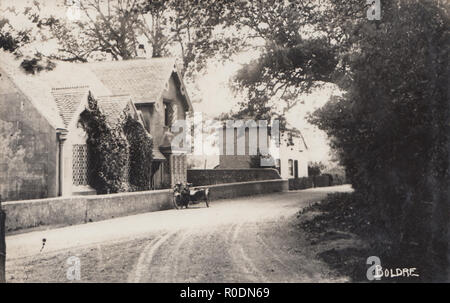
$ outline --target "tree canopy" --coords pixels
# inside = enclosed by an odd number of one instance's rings
[[[416,264],[421,267],[423,280],[446,280],[450,207],[448,199],[449,177],[449,127],[448,70],[449,4],[438,0],[415,1],[381,1],[381,20],[368,20],[367,13],[369,6],[363,1],[343,0],[318,2],[310,1],[283,1],[279,3],[261,0],[241,5],[236,17],[255,35],[262,39],[258,47],[261,56],[241,69],[235,79],[236,87],[246,92],[247,98],[235,116],[274,116],[274,103],[286,100],[284,112],[296,104],[298,95],[327,82],[335,84],[342,94],[334,97],[322,108],[310,117],[310,122],[326,132],[363,204],[372,217],[371,222],[379,233],[377,251],[397,265],[402,261]]]

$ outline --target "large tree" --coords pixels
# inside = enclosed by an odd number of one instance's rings
[[[190,72],[201,69],[207,59],[219,54],[230,54],[234,48],[229,46],[239,44],[239,40],[231,35],[225,35],[220,31],[224,16],[230,16],[224,13],[229,7],[223,3],[211,0],[203,1],[177,0],[136,0],[132,1],[120,0],[86,0],[80,2],[81,17],[78,21],[70,22],[64,19],[60,19],[51,24],[52,33],[58,40],[60,46],[57,58],[72,61],[84,61],[100,59],[96,56],[110,53],[114,60],[126,60],[136,57],[139,46],[144,41],[151,46],[151,57],[176,56],[181,58],[185,69]]]
[[[47,41],[51,38],[47,27],[52,25],[55,19],[51,17],[49,18],[40,16],[40,7],[37,2],[34,6],[26,7],[21,11],[17,10],[13,7],[8,7],[3,10],[3,14],[0,17],[0,49],[13,53],[16,58],[22,58],[21,66],[29,73],[34,73],[41,70],[51,70],[55,65],[39,51],[39,47],[43,42]],[[18,22],[17,17],[22,17],[21,24],[18,28],[15,27]],[[24,16],[27,20],[22,20]]]
[[[362,194],[373,216],[373,221],[378,223],[388,235],[388,241],[380,244],[385,245],[380,251],[392,247],[391,253],[397,263],[412,263],[421,268],[423,279],[446,280],[449,218],[450,209],[448,200],[449,176],[449,140],[448,57],[449,19],[448,11],[436,1],[411,2],[405,1],[392,1],[383,3],[382,21],[372,24],[367,21],[359,21],[358,38],[347,62],[349,71],[345,83],[346,92],[342,98],[336,98],[315,114],[311,121],[327,132],[339,154],[356,191]]]
[[[242,38],[241,32],[231,30],[234,16],[233,11],[235,7],[233,1],[204,0],[200,1],[184,0],[85,0],[74,1],[72,9],[80,12],[79,17],[69,18],[58,15],[43,16],[40,5],[36,2],[23,13],[41,34],[37,35],[29,28],[21,32],[3,27],[5,21],[0,21],[0,27],[5,29],[0,37],[2,44],[8,50],[22,47],[24,38],[45,42],[54,38],[57,42],[58,50],[44,55],[48,58],[79,62],[105,60],[109,55],[114,60],[127,60],[137,57],[141,44],[148,44],[151,48],[146,50],[148,56],[155,57],[170,56],[179,57],[183,66],[189,77],[202,70],[209,58],[228,58],[241,49],[247,43]]]
[[[236,80],[239,89],[246,91],[248,100],[243,102],[240,113],[258,115],[271,114],[274,104],[290,93],[285,108],[290,109],[297,101],[296,95],[327,82],[335,84],[344,95],[333,99],[310,120],[328,134],[357,193],[372,216],[372,223],[383,233],[373,238],[378,241],[377,253],[389,257],[394,264],[413,264],[421,269],[422,278],[426,280],[446,280],[448,272],[448,237],[450,207],[448,198],[449,178],[448,161],[449,141],[448,57],[449,19],[448,3],[436,0],[414,1],[398,0],[381,2],[381,20],[368,20],[367,11],[371,9],[365,1],[349,0],[323,1],[320,6],[311,1],[283,1],[278,3],[268,0],[245,2],[237,15],[243,24],[264,41],[257,46],[261,55],[238,73]]]

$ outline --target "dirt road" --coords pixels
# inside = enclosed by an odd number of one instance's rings
[[[295,215],[303,207],[326,196],[330,192],[351,190],[346,186],[341,186],[219,201],[213,202],[211,208],[206,208],[202,205],[186,210],[174,210],[152,213],[69,227],[7,237],[7,278],[9,282],[21,281],[66,282],[67,260],[71,256],[77,256],[81,262],[81,281],[110,282],[322,282],[345,281],[346,277],[337,276],[322,262],[316,258],[314,250],[296,225]],[[42,253],[37,250],[41,248],[41,238],[46,238],[47,243]]]

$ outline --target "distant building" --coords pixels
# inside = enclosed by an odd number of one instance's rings
[[[308,177],[308,147],[301,132],[297,130],[283,132],[281,136],[280,152],[280,156],[277,160],[277,165],[276,165],[280,172],[281,177],[285,179],[293,178]]]
[[[255,162],[255,150],[263,150],[267,147],[272,160],[267,163],[278,170],[282,178],[296,178],[308,176],[308,148],[303,136],[299,130],[294,129],[281,132],[279,143],[279,148],[275,147],[270,135],[270,131],[267,129],[267,142],[261,142],[259,138],[260,130],[258,127],[244,129],[245,133],[239,134],[237,128],[224,128],[221,134],[223,142],[219,159],[219,165],[216,167],[221,169],[250,168],[254,168]],[[233,138],[233,142],[231,150],[227,150],[227,132],[232,132],[231,138]],[[242,144],[244,152],[238,152],[239,144]],[[261,166],[263,169],[265,166]]]
[[[256,125],[244,128],[245,130],[240,131],[235,127],[225,126],[219,133],[219,137],[221,140],[221,144],[219,144],[220,155],[219,160],[219,165],[217,168],[225,169],[248,168],[252,168],[253,164],[253,160],[257,153],[264,150],[268,150],[270,145],[270,137],[268,127],[261,129]],[[261,141],[260,137],[266,140]],[[262,132],[266,133],[265,137]],[[230,139],[233,140],[230,144]]]
[[[123,61],[87,63],[58,62],[54,71],[43,71],[35,75],[25,74],[19,66],[20,62],[9,54],[0,51],[0,141],[0,193],[5,200],[15,200],[41,198],[88,193],[93,192],[87,183],[87,162],[86,133],[78,126],[79,115],[86,107],[89,90],[98,102],[100,109],[108,116],[108,123],[114,123],[118,113],[127,108],[142,123],[154,140],[152,188],[165,188],[178,181],[186,181],[186,155],[173,152],[167,142],[170,138],[168,130],[175,119],[185,119],[187,112],[192,111],[192,106],[173,58],[143,59]]]

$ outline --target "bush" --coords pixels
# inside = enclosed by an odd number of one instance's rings
[[[400,263],[392,257],[390,249],[393,244],[390,238],[386,237],[385,231],[381,230],[370,212],[370,203],[357,193],[335,193],[329,195],[324,199],[305,208],[299,213],[300,225],[307,233],[307,237],[316,243],[320,242],[325,244],[332,239],[340,239],[339,235],[352,238],[356,235],[357,242],[353,242],[356,246],[346,247],[346,245],[339,247],[334,247],[329,250],[321,252],[318,256],[335,269],[342,274],[350,276],[354,282],[367,282],[366,272],[367,268],[366,262],[369,255],[377,256],[381,259],[383,267],[390,268],[398,267],[399,264],[406,265],[404,262]],[[418,282],[421,278],[411,280],[411,277],[403,280],[399,278],[394,279],[398,281]]]
[[[426,280],[441,280],[447,278],[446,270],[449,266],[447,257],[448,247],[449,202],[449,137],[450,133],[448,91],[448,38],[449,16],[432,1],[383,3],[383,21],[379,24],[363,24],[358,49],[348,61],[353,79],[342,97],[333,99],[315,113],[311,121],[328,134],[334,148],[338,151],[341,162],[346,168],[346,174],[357,193],[370,202],[367,206],[374,222],[381,228],[394,244],[391,252],[398,257],[402,264],[411,264],[420,269]]]
[[[327,174],[330,178],[330,182],[332,186],[339,185],[341,185],[346,184],[346,180],[344,175],[336,174]]]
[[[325,165],[319,162],[310,162],[312,163],[308,163],[308,176],[317,176],[321,175],[322,171],[325,169]]]

